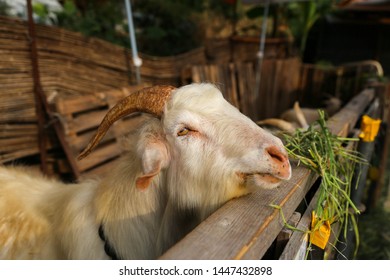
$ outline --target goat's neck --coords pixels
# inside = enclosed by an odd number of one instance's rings
[[[106,236],[121,258],[128,259],[156,258],[156,241],[162,218],[162,216],[166,202],[158,178],[154,182],[148,189],[141,191],[135,187],[135,183],[137,172],[129,173],[129,170],[136,170],[136,164],[132,163],[131,159],[126,159],[121,161],[117,167],[106,179],[102,181],[97,192],[95,200],[97,215],[97,223],[103,223]]]
[[[221,185],[228,190],[232,189],[236,182],[227,180],[223,182],[219,180],[212,182],[189,180],[174,176],[169,170],[162,172],[145,191],[141,191],[135,187],[136,178],[141,174],[141,170],[136,169],[141,165],[136,159],[126,158],[121,160],[118,166],[100,185],[96,195],[95,202],[97,214],[97,223],[103,223],[106,235],[112,245],[118,252],[120,257],[128,259],[156,258],[190,231],[219,207],[228,200],[238,195],[233,191],[220,191]],[[129,170],[137,171],[129,174]]]

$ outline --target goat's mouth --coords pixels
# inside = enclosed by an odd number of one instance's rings
[[[271,183],[279,183],[283,180],[281,179],[276,177],[271,174],[267,173],[256,173],[254,174],[249,174],[249,176],[252,176],[256,178],[256,179],[258,178],[264,181]]]
[[[278,186],[284,179],[277,177],[274,175],[270,173],[246,173],[240,172],[236,174],[244,181],[246,185],[253,185],[265,188],[272,188]]]

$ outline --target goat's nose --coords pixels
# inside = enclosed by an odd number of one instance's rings
[[[266,151],[270,157],[272,163],[276,168],[276,170],[274,170],[276,176],[282,179],[288,180],[291,176],[291,168],[288,156],[285,150],[281,150],[279,147],[275,146],[271,146],[267,148],[266,147]]]

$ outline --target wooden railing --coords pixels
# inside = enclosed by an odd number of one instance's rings
[[[246,196],[229,201],[209,217],[163,255],[160,259],[263,259],[283,228],[284,224],[279,210],[269,206],[272,204],[280,206],[286,219],[290,218],[304,199],[319,176],[301,166],[294,165],[292,178],[276,189],[270,190],[261,190]],[[374,97],[375,93],[374,89],[367,89],[356,96],[340,111],[328,121],[329,128],[335,134],[345,136],[353,129],[362,114]],[[279,258],[283,259],[293,259],[302,257],[302,245],[306,241],[303,233],[292,236]],[[311,205],[308,201],[309,206],[303,214],[297,226],[302,229],[308,229],[310,219],[308,215]]]

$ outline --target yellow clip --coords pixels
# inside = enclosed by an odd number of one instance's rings
[[[378,133],[381,121],[380,119],[373,119],[366,115],[365,114],[362,118],[361,128],[361,132],[358,136],[365,142],[370,142],[374,141]]]
[[[312,212],[311,229],[310,238],[310,242],[315,245],[322,249],[324,249],[328,242],[330,236],[331,228],[329,221],[325,221],[319,228],[316,228],[318,222],[314,211]]]

